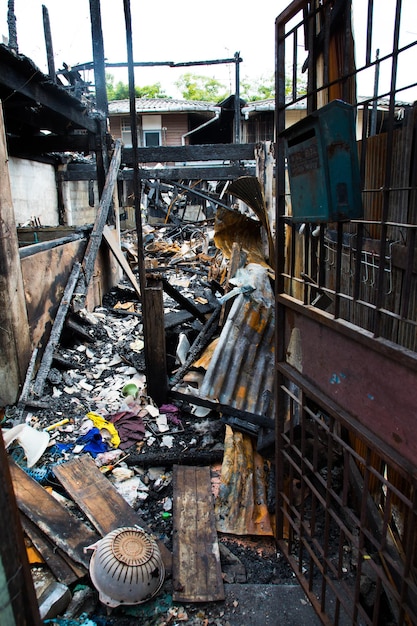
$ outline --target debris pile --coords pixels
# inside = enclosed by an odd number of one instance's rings
[[[232,304],[240,297],[247,302],[256,288],[237,285],[229,300],[223,296],[235,288],[229,268],[229,261],[215,245],[212,223],[145,228],[146,267],[149,274],[156,275],[164,287],[164,318],[170,393],[167,402],[158,407],[147,392],[141,303],[136,290],[125,280],[103,297],[102,306],[89,313],[85,308],[68,314],[40,395],[26,395],[24,402],[8,408],[2,426],[11,464],[13,483],[28,543],[35,553],[32,569],[43,618],[90,620],[96,624],[118,623],[109,619],[88,574],[89,559],[80,548],[81,537],[84,548],[118,527],[140,525],[158,541],[165,562],[166,580],[157,598],[139,607],[115,607],[110,618],[123,620],[127,615],[144,616],[151,605],[160,618],[159,624],[182,621],[192,624],[214,624],[228,600],[224,598],[223,583],[258,583],[275,584],[295,580],[289,566],[277,558],[270,521],[251,546],[248,538],[256,531],[248,526],[246,540],[239,539],[242,523],[234,536],[217,528],[213,503],[222,493],[219,520],[227,517],[228,502],[241,498],[236,486],[224,482],[225,440],[229,450],[234,447],[230,420],[235,419],[234,428],[245,448],[248,462],[252,452],[265,471],[260,493],[265,489],[272,463],[258,455],[252,435],[271,431],[271,417],[266,415],[255,425],[257,409],[251,412],[246,405],[233,407],[233,392],[228,399],[228,411],[211,396],[201,397],[200,389]],[[190,585],[193,569],[182,559],[176,559],[175,524],[180,524],[179,502],[189,497],[189,513],[194,518],[202,514],[195,509],[200,487],[206,494],[204,500],[218,544],[218,577],[209,590],[184,591],[176,561],[190,568]],[[13,433],[15,428],[24,426],[25,431],[43,434],[36,462],[31,461],[26,441]],[[135,232],[124,232],[122,248],[133,270],[137,262]],[[186,496],[187,481],[183,482],[181,467],[189,467],[200,486],[195,494]],[[253,496],[250,471],[243,486]],[[269,517],[266,494],[263,498],[264,523]],[[77,520],[77,538],[71,530],[74,516]],[[60,561],[50,564],[58,549]],[[198,468],[209,470],[202,478]],[[201,542],[202,538],[195,536],[187,540]],[[239,253],[239,267],[246,256]]]

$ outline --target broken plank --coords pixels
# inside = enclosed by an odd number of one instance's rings
[[[73,499],[99,532],[104,535],[122,526],[140,526],[146,532],[153,534],[138,514],[124,499],[108,479],[99,470],[90,456],[83,455],[67,462],[54,466],[54,473],[71,498]],[[165,545],[157,539],[166,570],[171,571],[172,555]]]
[[[72,561],[71,564],[66,560],[69,558],[57,548],[53,541],[40,531],[36,524],[29,519],[24,513],[21,513],[21,521],[24,531],[40,554],[57,580],[62,583],[69,585],[75,582],[87,574],[86,569]]]
[[[203,602],[224,600],[225,596],[220,561],[220,554],[215,523],[213,500],[209,467],[186,467],[176,465],[173,469],[173,484],[174,488],[173,503],[173,591],[173,601],[188,602]]]
[[[19,509],[51,539],[55,545],[62,549],[72,560],[88,568],[90,557],[84,553],[83,549],[101,539],[98,535],[87,528],[85,524],[74,516],[39,484],[10,459],[9,464],[13,487]]]
[[[139,297],[140,298],[141,294],[140,287],[133,272],[130,267],[128,262],[125,257],[120,248],[115,241],[113,236],[113,232],[106,224],[103,229],[103,237],[113,253],[117,261],[129,279],[134,289]]]

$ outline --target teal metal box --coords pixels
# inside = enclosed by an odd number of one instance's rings
[[[282,133],[286,146],[292,209],[292,218],[294,222],[304,222],[325,223],[362,218],[363,213],[355,125],[355,114],[354,107],[340,100],[334,100],[287,129]]]

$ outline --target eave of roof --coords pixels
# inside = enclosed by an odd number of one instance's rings
[[[136,98],[136,113],[163,113],[186,112],[211,112],[215,113],[221,111],[221,107],[210,102],[177,100],[165,98]],[[123,100],[118,100],[110,101],[108,106],[109,116],[118,114],[122,115],[130,113],[130,102],[128,98]]]

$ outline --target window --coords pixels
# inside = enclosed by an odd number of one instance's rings
[[[132,147],[132,143],[131,128],[129,121],[125,120],[122,120],[121,137],[124,146],[127,147]],[[140,129],[139,127],[137,128],[138,138],[140,138]]]
[[[157,130],[148,131],[150,130],[145,130],[144,133],[144,145],[147,147],[160,146],[161,144],[161,132]]]
[[[162,116],[158,114],[152,114],[148,115],[146,114],[142,116],[143,141],[143,145],[147,147],[153,147],[162,145],[161,129],[162,127]]]

